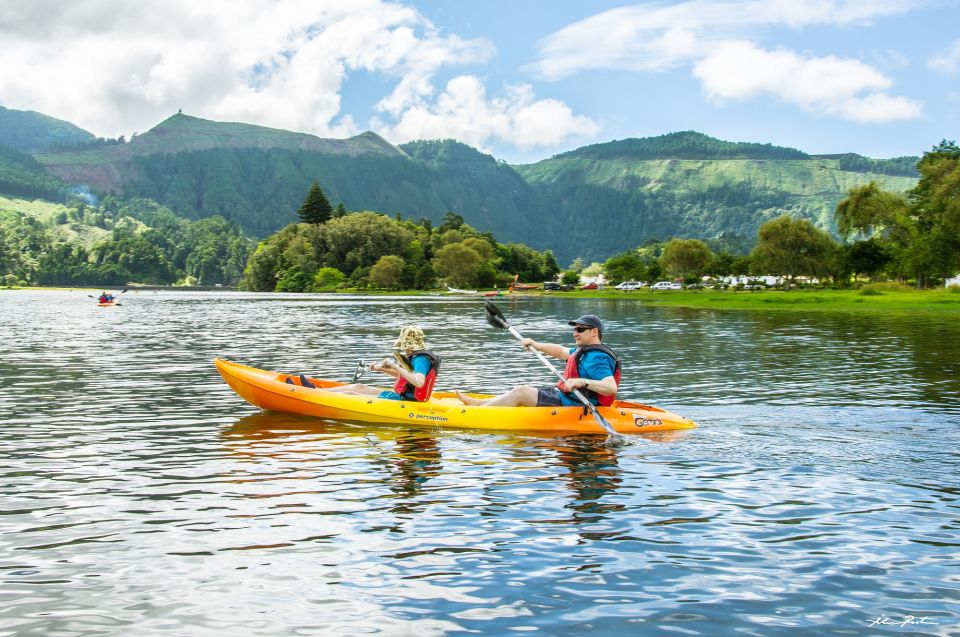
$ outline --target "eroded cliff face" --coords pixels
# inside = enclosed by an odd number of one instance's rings
[[[137,175],[136,166],[131,162],[120,164],[60,164],[46,165],[46,169],[49,173],[62,179],[72,185],[85,185],[92,191],[102,194],[121,191],[125,180],[135,179]]]

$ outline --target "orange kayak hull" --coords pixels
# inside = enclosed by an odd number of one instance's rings
[[[338,420],[438,427],[506,431],[549,431],[561,433],[605,433],[592,416],[581,407],[504,407],[468,406],[461,403],[453,393],[436,391],[427,402],[401,401],[323,391],[346,385],[342,382],[310,378],[317,388],[302,387],[298,376],[258,369],[222,359],[215,359],[214,363],[228,385],[244,400],[263,409]],[[598,410],[617,432],[636,433],[690,429],[698,426],[692,421],[659,408],[626,401],[617,401],[612,405]],[[469,394],[478,398],[490,397],[482,394]]]

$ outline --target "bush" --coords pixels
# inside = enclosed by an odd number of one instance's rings
[[[862,287],[858,292],[859,295],[868,296],[876,296],[888,292],[901,292],[914,291],[911,287],[898,282],[881,282],[868,284]]]
[[[346,279],[346,275],[338,269],[330,267],[326,267],[321,269],[314,275],[312,288],[314,292],[334,292]]]
[[[311,284],[311,277],[296,266],[294,266],[285,271],[277,283],[275,289],[276,292],[307,292]]]

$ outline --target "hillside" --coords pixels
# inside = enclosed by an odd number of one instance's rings
[[[857,155],[845,155],[830,159],[767,145],[721,142],[696,133],[680,133],[647,140],[625,140],[581,149],[530,165],[515,166],[516,171],[540,193],[542,199],[551,202],[562,227],[577,228],[577,233],[563,233],[554,238],[557,255],[576,255],[595,260],[637,245],[651,237],[716,238],[726,233],[752,239],[762,223],[786,213],[805,218],[825,229],[835,231],[833,213],[836,205],[852,187],[875,180],[888,190],[903,192],[916,184],[916,177],[872,171],[903,172],[915,164],[917,158],[854,161]],[[646,160],[660,141],[667,141],[660,150],[668,157]],[[730,154],[733,158],[714,158]]]
[[[312,181],[319,181],[333,205],[342,202],[350,210],[373,210],[439,222],[447,211],[457,213],[478,230],[492,232],[499,240],[525,243],[539,250],[552,248],[561,260],[604,258],[653,238],[736,236],[749,243],[762,223],[786,212],[809,219],[831,231],[833,210],[851,187],[873,180],[890,190],[904,192],[916,183],[913,157],[877,160],[850,154],[819,156],[768,144],[723,141],[692,131],[586,146],[534,164],[510,166],[454,140],[416,141],[397,147],[369,132],[342,141],[247,124],[218,122],[177,114],[124,144],[103,145],[84,151],[37,154],[28,173],[72,185],[87,184],[97,193],[150,198],[193,220],[219,214],[238,223],[251,235],[262,237],[297,219],[295,213]]]
[[[401,157],[403,153],[374,133],[368,132],[345,140],[320,138],[312,135],[241,123],[215,122],[177,113],[140,136],[134,136],[128,143],[100,147],[82,151],[41,153],[34,155],[48,172],[73,184],[84,184],[102,193],[122,190],[125,183],[138,179],[137,158],[159,155],[176,155],[211,150],[238,149],[281,149],[341,157],[348,156]]]
[[[668,159],[804,159],[810,157],[799,150],[766,144],[733,142],[716,139],[695,131],[682,131],[649,138],[617,140],[610,142],[585,146],[556,156],[563,159],[635,160]]]
[[[332,203],[343,202],[351,210],[369,209],[439,222],[448,210],[470,218],[470,224],[503,237],[523,237],[529,228],[529,213],[543,209],[536,192],[510,167],[459,142],[415,142],[397,148],[370,131],[345,140],[323,139],[310,135],[244,124],[215,122],[177,114],[127,143],[78,152],[37,154],[37,159],[50,173],[72,184],[86,184],[99,193],[118,192],[128,197],[143,196],[162,203],[193,220],[218,214],[236,221],[254,236],[264,236],[297,219],[295,213],[312,181],[318,180]]]
[[[89,142],[95,139],[94,135],[68,122],[36,112],[10,109],[0,106],[0,143],[19,151],[29,153],[42,151],[51,147]]]
[[[57,200],[62,198],[68,187],[67,183],[54,176],[47,174],[42,165],[29,155],[18,151],[9,146],[0,145],[0,193],[11,195],[43,198]]]

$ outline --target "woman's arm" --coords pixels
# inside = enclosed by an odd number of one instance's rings
[[[422,387],[426,381],[424,374],[411,371],[401,366],[399,366],[390,359],[385,360],[372,366],[372,370],[381,372],[396,378],[402,377],[413,385],[418,388]]]

